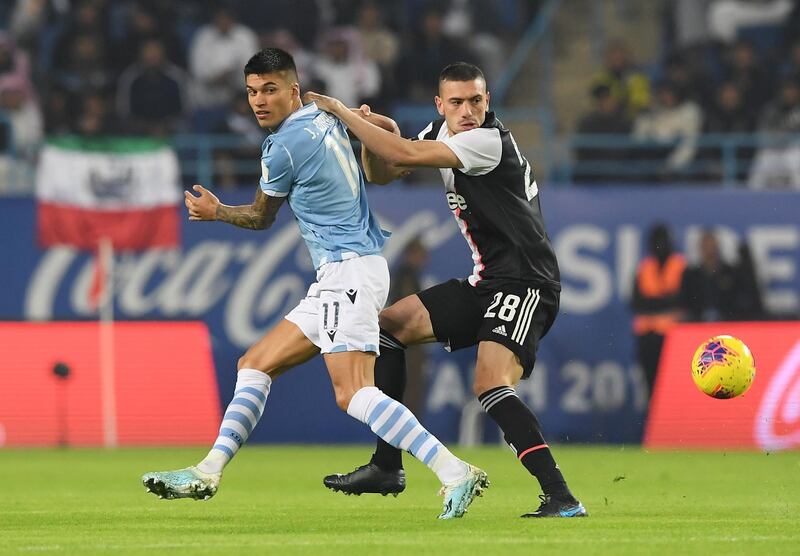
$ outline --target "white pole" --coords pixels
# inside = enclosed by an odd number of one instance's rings
[[[101,280],[102,287],[99,305],[100,364],[101,396],[104,445],[108,448],[117,447],[117,425],[115,383],[114,326],[113,300],[114,296],[114,257],[113,244],[106,236],[100,240],[98,256],[99,271],[103,273]]]

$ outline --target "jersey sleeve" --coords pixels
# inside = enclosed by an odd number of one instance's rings
[[[499,130],[495,128],[478,128],[466,131],[441,139],[454,153],[462,164],[460,171],[468,175],[477,176],[487,174],[496,168],[500,164],[502,153],[502,143]]]
[[[288,195],[291,189],[292,180],[294,171],[291,156],[285,147],[281,143],[275,142],[267,145],[261,160],[262,175],[260,181],[260,187],[265,194],[275,197],[284,197]]]

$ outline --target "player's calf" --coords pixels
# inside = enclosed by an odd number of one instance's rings
[[[368,425],[375,434],[394,447],[407,451],[431,469],[437,476],[444,486],[445,504],[444,519],[462,516],[471,502],[488,484],[485,473],[454,456],[441,442],[421,425],[410,411],[401,403],[388,397],[376,387],[371,386],[362,388],[353,396],[347,411],[349,415]],[[446,508],[449,501],[450,509]]]

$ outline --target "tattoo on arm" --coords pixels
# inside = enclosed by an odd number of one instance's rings
[[[279,197],[269,196],[259,189],[256,193],[255,199],[251,205],[231,206],[220,204],[216,210],[216,216],[217,220],[229,223],[238,227],[256,230],[267,229],[274,223],[278,210],[284,201],[286,197]]]

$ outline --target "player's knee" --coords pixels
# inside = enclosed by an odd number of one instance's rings
[[[473,382],[473,394],[477,397],[492,389],[504,386],[513,386],[513,382],[503,373],[493,372],[486,370],[482,370],[480,364],[476,369]]]
[[[394,306],[383,310],[379,315],[379,325],[382,330],[389,333],[396,339],[404,344],[408,344],[415,341],[419,336],[419,330],[424,328],[424,323],[425,315],[418,313],[412,313],[396,310]]]
[[[475,380],[473,382],[473,394],[477,397],[490,390],[499,386],[502,386],[502,384],[498,384],[497,381],[490,380],[484,379],[480,379],[476,376]]]
[[[390,307],[381,311],[379,314],[379,324],[380,328],[396,337],[402,329],[403,325],[402,321]]]

